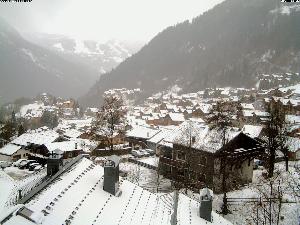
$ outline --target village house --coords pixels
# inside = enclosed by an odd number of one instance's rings
[[[127,131],[125,140],[127,141],[132,148],[132,150],[137,149],[139,149],[148,148],[147,143],[147,141],[153,137],[155,135],[160,132],[160,130],[156,128],[144,126],[134,126],[131,130]]]
[[[29,159],[35,159],[44,162],[49,153],[48,149],[44,146],[49,143],[61,140],[59,134],[52,130],[48,130],[44,127],[25,133],[18,137],[8,144],[8,147],[4,146],[2,150],[2,154],[10,161],[15,161],[22,158]]]
[[[8,143],[10,144],[5,145],[4,147],[0,148],[0,161],[16,161],[19,159],[23,158],[27,158],[28,156],[29,151],[24,149],[20,146],[12,144]]]
[[[235,128],[229,129],[226,133],[226,143],[223,147],[221,133],[215,129],[210,129],[208,126],[196,123],[186,122],[177,129],[177,134],[173,136],[167,141],[173,143],[173,148],[162,148],[160,158],[160,168],[163,175],[179,183],[184,182],[187,177],[194,188],[208,187],[218,193],[222,192],[222,180],[225,170],[227,189],[233,189],[240,185],[246,184],[252,182],[254,158],[263,153],[265,153],[257,141]],[[224,162],[226,159],[226,165]]]
[[[81,154],[84,153],[84,150],[82,145],[76,141],[72,140],[74,141],[68,141],[56,142],[48,143],[45,145],[47,148],[50,154],[58,150],[61,152],[64,159],[72,158],[76,157]]]

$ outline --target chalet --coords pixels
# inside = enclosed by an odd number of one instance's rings
[[[19,159],[23,158],[27,158],[28,156],[29,151],[24,149],[20,146],[12,144],[8,144],[1,148],[0,149],[0,161],[16,161]]]
[[[215,129],[212,129],[205,125],[190,122],[182,124],[178,129],[177,134],[168,140],[174,145],[170,152],[170,148],[161,150],[160,164],[163,175],[179,183],[189,177],[194,188],[198,189],[205,186],[209,187],[218,193],[222,191],[222,179],[226,176],[227,189],[233,189],[237,186],[252,182],[253,168],[254,157],[263,154],[263,150],[257,141],[241,132],[236,128],[229,129],[226,133],[226,144],[222,147],[222,139],[221,132]],[[224,170],[227,174],[224,176]]]
[[[84,152],[82,147],[78,142],[74,141],[62,141],[64,142],[59,142],[47,143],[46,146],[49,152],[51,153],[58,150],[62,152],[63,153],[62,155],[64,159],[73,158],[83,153]]]
[[[50,130],[45,130],[42,128],[23,134],[15,139],[7,145],[0,149],[0,158],[7,161],[16,161],[21,158],[30,159],[40,159],[44,163],[46,157],[48,156],[49,152],[45,145],[45,144],[50,143],[55,141],[59,141],[60,137],[59,134],[54,131]]]
[[[166,115],[162,120],[162,121],[161,125],[166,126],[174,125],[178,125],[184,122],[185,120],[184,114],[180,113],[170,113]]]
[[[160,150],[159,146],[160,147],[164,139],[168,138],[171,134],[172,135],[174,129],[168,128],[160,128],[160,131],[157,133],[151,138],[147,140],[147,144],[148,148],[149,148],[155,151],[155,152],[158,156],[160,154],[159,150]]]
[[[243,119],[245,123],[252,124],[259,124],[263,122],[268,118],[269,114],[270,113],[262,111],[256,110],[243,110]]]
[[[126,137],[125,139],[133,149],[148,148],[147,145],[147,141],[150,139],[159,132],[161,131],[158,129],[145,126],[136,126],[134,127],[126,133]]]

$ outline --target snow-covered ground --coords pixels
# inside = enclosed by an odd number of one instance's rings
[[[159,161],[159,157],[153,156],[154,157],[149,157],[143,158],[137,161],[140,161],[150,165],[157,166],[158,166]]]
[[[127,162],[125,162],[120,164],[120,170],[128,173],[127,178],[128,180],[137,185],[149,191],[154,193],[159,192],[168,192],[172,191],[171,185],[171,181],[163,177],[162,175],[158,176],[156,171],[137,165],[133,163]]]
[[[236,203],[232,203],[228,206],[231,213],[224,217],[236,225],[249,224],[256,224],[255,219],[258,217],[263,220],[268,217],[263,213],[263,208],[269,213],[269,202],[262,202],[262,207],[256,202],[250,202],[253,200],[248,198],[260,198],[265,199],[271,196],[271,188],[270,181],[273,181],[272,188],[273,196],[274,198],[278,197],[278,189],[282,194],[282,201],[287,203],[282,203],[280,215],[279,213],[279,200],[271,203],[273,218],[274,222],[271,224],[276,224],[277,218],[279,218],[279,224],[286,225],[299,225],[300,207],[300,185],[299,187],[300,179],[299,170],[295,171],[295,167],[300,167],[300,162],[290,162],[289,172],[285,172],[285,166],[283,162],[276,164],[275,174],[273,179],[269,180],[264,179],[262,175],[263,170],[255,170],[254,172],[253,183],[245,187],[240,190],[234,191],[228,193],[228,198],[235,198]],[[220,211],[223,195],[215,195],[214,210]],[[262,220],[258,224],[262,224]]]
[[[17,167],[15,167],[11,166],[13,167],[8,167],[4,169],[5,173],[15,180],[19,180],[29,175],[35,173],[32,171],[27,170],[29,169],[24,169],[22,170]]]

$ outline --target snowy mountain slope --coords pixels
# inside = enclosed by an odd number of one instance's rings
[[[74,38],[61,35],[45,34],[26,34],[26,38],[31,41],[39,45],[56,52],[61,56],[69,60],[77,62],[82,62],[88,66],[92,68],[97,70],[101,74],[109,72],[127,58],[138,51],[142,47],[142,43],[138,42],[123,42],[115,40],[111,40],[104,43],[98,41],[88,40],[82,40]]]
[[[54,93],[61,96],[72,96],[77,97],[85,93],[95,80],[95,77],[100,75],[97,71],[89,68],[83,64],[71,62],[63,58],[57,54],[44,48],[38,46],[26,40],[12,27],[0,18],[0,50],[1,54],[0,59],[0,104],[5,102],[14,100],[16,98],[34,96],[39,93],[44,92]]]

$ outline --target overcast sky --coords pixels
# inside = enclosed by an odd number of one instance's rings
[[[32,3],[0,3],[0,15],[21,32],[39,32],[61,34],[77,37],[83,39],[94,39],[104,41],[114,38],[119,40],[148,41],[161,31],[167,27],[183,21],[197,16],[224,0],[32,0]]]

